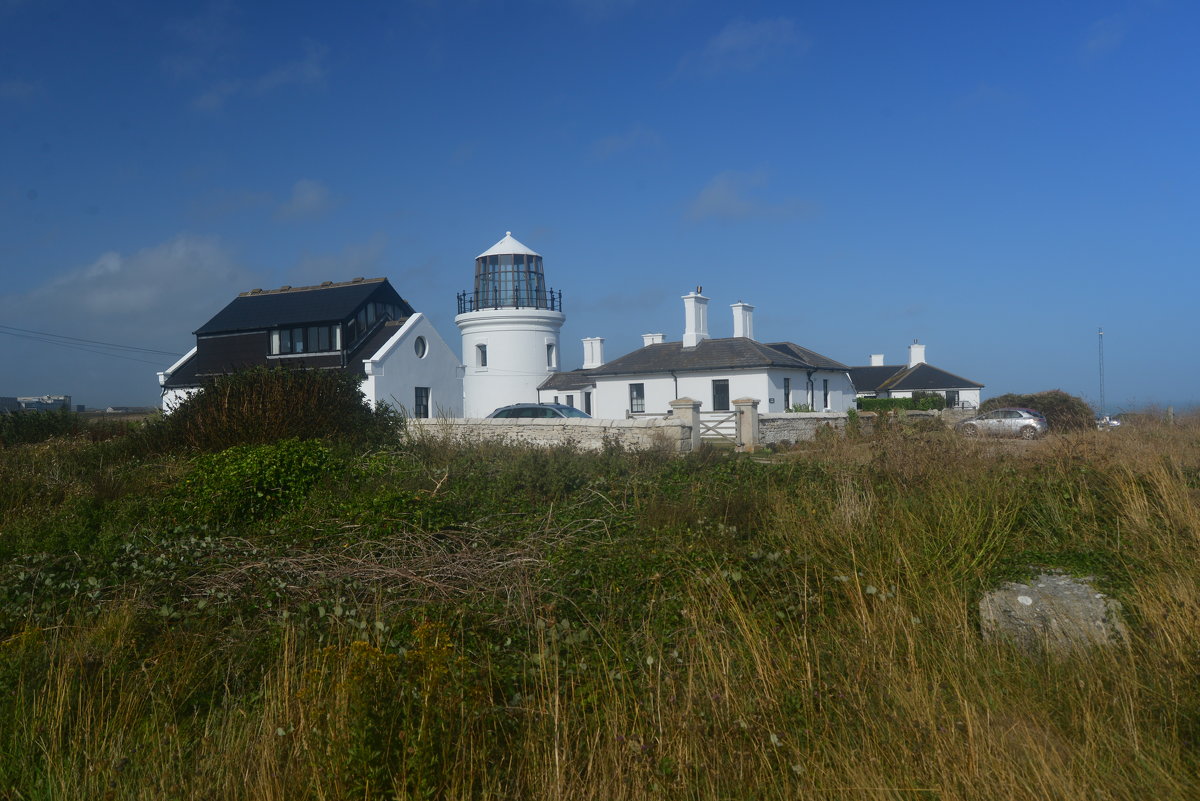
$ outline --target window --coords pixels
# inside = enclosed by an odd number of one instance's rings
[[[584,392],[583,395],[584,407],[583,411],[590,415],[592,411],[591,392]]]
[[[428,418],[430,415],[430,387],[415,387],[414,409],[413,416],[416,418]]]
[[[487,344],[480,344],[476,346],[476,367],[486,368],[488,364]]]
[[[788,376],[783,379],[783,407],[786,412],[791,406],[791,380]]]
[[[422,336],[417,336],[414,341],[414,351],[417,358],[422,359],[427,355],[427,340]]]
[[[556,365],[556,360],[555,345],[549,342],[546,346],[546,361],[547,367],[553,369]]]
[[[566,405],[573,408],[575,407],[575,399],[574,395],[566,395]]]
[[[823,408],[827,410],[830,406],[829,379],[823,379]]]
[[[712,409],[715,411],[725,411],[729,410],[729,383],[728,379],[717,379],[712,381]]]
[[[631,413],[645,413],[645,392],[643,383],[629,384],[629,401]]]
[[[277,355],[330,352],[340,349],[340,328],[335,325],[275,329],[271,332],[270,343],[270,354]]]

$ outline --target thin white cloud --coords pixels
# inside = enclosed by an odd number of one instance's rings
[[[324,87],[327,74],[325,63],[329,48],[318,43],[306,42],[304,57],[284,63],[255,78],[250,79],[234,78],[216,82],[193,100],[192,107],[198,111],[211,112],[220,111],[230,99],[240,95],[258,97],[288,86],[301,86],[311,88]]]
[[[602,159],[633,150],[658,147],[661,143],[661,136],[655,131],[638,124],[623,133],[614,135],[597,140],[591,147],[593,155]]]
[[[767,185],[768,181],[765,172],[725,171],[713,177],[699,192],[689,205],[687,213],[688,218],[694,220],[716,219],[721,220],[739,220],[751,218],[776,218],[804,216],[810,214],[815,210],[812,204],[796,199],[772,202],[758,197],[757,193]]]
[[[163,243],[128,254],[112,251],[100,255],[92,263],[66,272],[24,294],[0,296],[4,319],[38,322],[30,327],[56,332],[86,332],[91,339],[149,343],[182,325],[196,327],[255,280],[235,262],[231,254],[214,238],[182,234]]]
[[[382,277],[382,260],[387,248],[388,239],[385,233],[377,232],[366,241],[347,245],[340,252],[333,254],[309,254],[300,259],[292,274],[294,281],[309,284],[318,284],[324,281],[343,281],[358,277]]]
[[[173,40],[162,62],[167,72],[177,77],[194,77],[211,74],[213,70],[227,67],[233,61],[233,49],[242,36],[240,29],[234,23],[239,10],[228,0],[216,0],[206,5],[194,16],[172,20],[164,27]]]
[[[39,83],[18,79],[9,79],[0,82],[0,99],[7,100],[23,100],[33,97],[41,92],[41,86]]]
[[[328,189],[322,182],[309,179],[301,179],[294,183],[291,196],[277,210],[275,215],[277,219],[284,220],[311,219],[322,215],[336,205]]]
[[[793,19],[780,18],[752,22],[741,20],[730,22],[699,50],[684,55],[679,63],[677,73],[684,74],[716,75],[725,73],[750,71],[771,60],[785,55],[803,53],[809,48],[810,41],[798,31]]]
[[[1124,22],[1119,16],[1112,16],[1094,21],[1088,28],[1081,50],[1081,56],[1086,60],[1098,59],[1108,55],[1121,47],[1124,41],[1126,30]]]

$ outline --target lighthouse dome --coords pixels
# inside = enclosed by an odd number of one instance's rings
[[[543,267],[543,257],[513,237],[510,231],[490,248],[476,257],[474,285],[472,291],[459,294],[459,314],[486,309],[537,309],[561,311],[561,294],[547,288]]]
[[[540,257],[540,255],[513,237],[510,230],[505,236],[489,249],[478,256],[477,258],[482,258],[499,255],[512,255],[519,254]]]

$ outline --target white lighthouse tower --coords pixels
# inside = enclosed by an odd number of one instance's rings
[[[541,256],[514,238],[508,231],[504,238],[476,258],[474,290],[458,294],[458,312],[455,321],[462,334],[464,373],[464,417],[485,417],[496,408],[514,403],[538,401],[537,387],[559,367],[559,334],[564,321],[561,293],[546,288]]]

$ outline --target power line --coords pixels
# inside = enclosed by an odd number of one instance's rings
[[[18,332],[22,334],[33,334],[54,339],[118,349],[172,356],[181,356],[179,353],[141,347],[125,345],[63,335],[40,331],[25,329],[4,325],[0,325],[0,333]]]
[[[18,333],[14,330],[3,330],[10,327],[0,326],[0,334],[4,334],[18,338],[26,339],[103,356],[158,366],[162,364],[161,360],[152,361],[103,349],[115,347],[119,348],[124,347],[136,352],[157,353],[177,357],[181,354],[127,346],[114,346],[107,343],[85,344],[89,340],[81,340],[74,342],[23,333]]]

